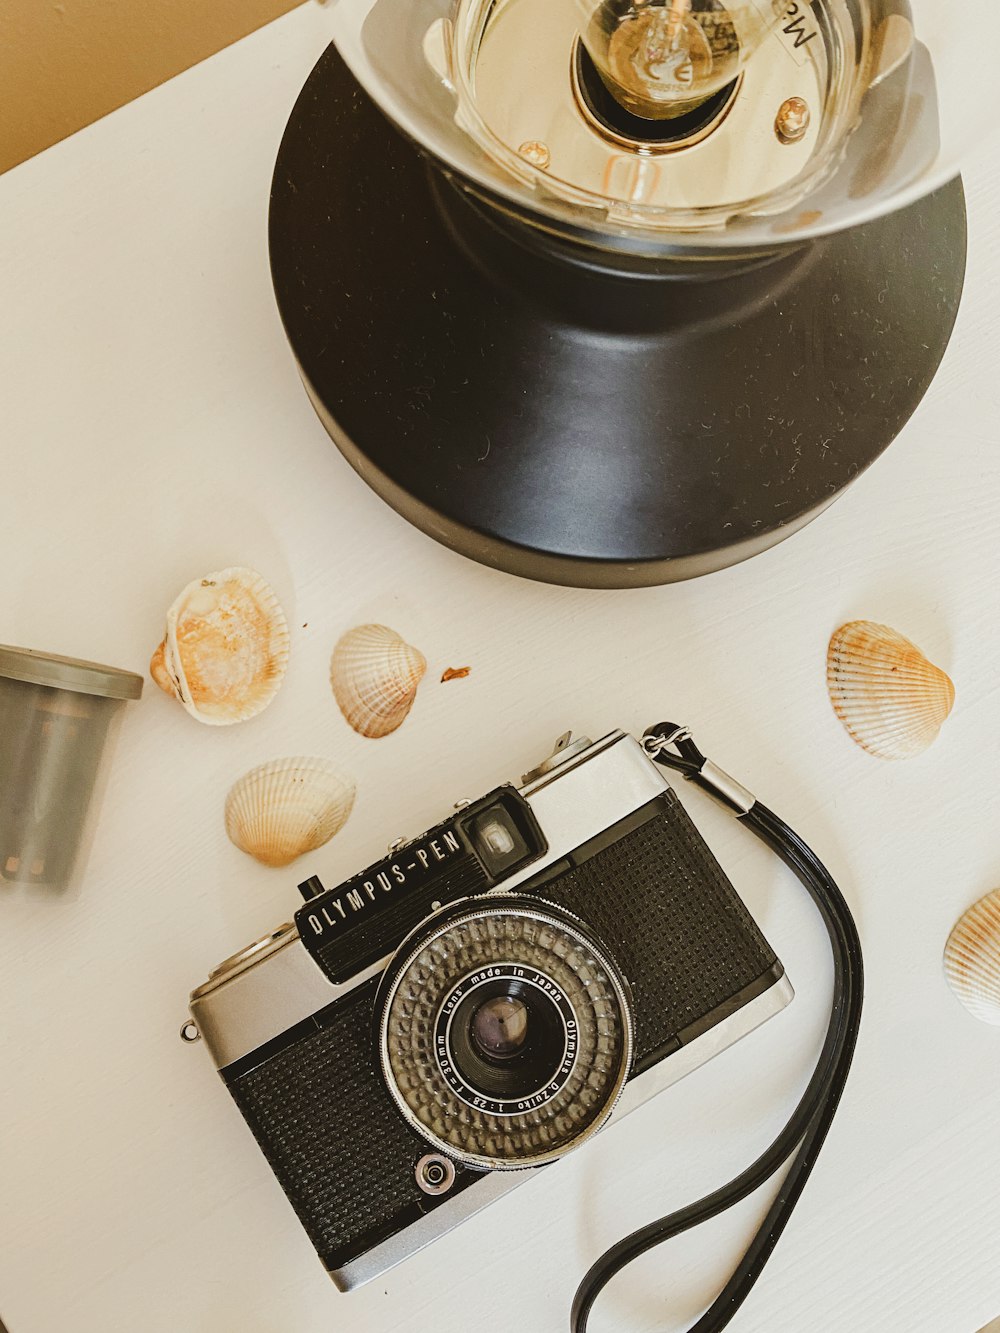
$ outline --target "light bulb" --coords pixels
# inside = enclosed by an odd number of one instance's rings
[[[627,112],[647,120],[662,120],[685,114],[734,81],[745,64],[772,30],[782,23],[804,30],[803,17],[808,5],[781,0],[574,0],[580,19],[580,36],[608,91]]]

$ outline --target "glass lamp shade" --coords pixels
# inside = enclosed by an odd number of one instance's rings
[[[1000,118],[1000,80],[993,69],[1000,49],[1000,7],[995,0],[824,0],[532,0],[328,0],[326,11],[333,40],[356,78],[385,114],[449,173],[546,229],[604,248],[657,256],[776,246],[858,225],[911,202],[947,181]]]

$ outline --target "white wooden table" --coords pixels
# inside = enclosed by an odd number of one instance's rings
[[[426,828],[455,800],[522,773],[562,730],[638,729],[664,714],[691,722],[708,751],[810,838],[841,878],[864,935],[868,1006],[851,1083],[820,1165],[764,1278],[731,1327],[743,1333],[971,1333],[1000,1310],[1000,1033],[971,1020],[946,990],[939,957],[954,918],[1000,880],[996,793],[1000,728],[997,508],[1000,491],[1000,167],[985,158],[968,165],[971,245],[967,292],[948,357],[923,406],[886,457],[814,526],[748,564],[688,585],[601,594],[532,585],[474,566],[411,529],[366,489],[331,445],[302,393],[270,293],[265,234],[270,170],[288,111],[325,41],[319,10],[301,9],[0,179],[1,639],[144,669],[170,601],[186,580],[234,562],[256,566],[278,587],[295,633],[291,671],[276,703],[255,722],[226,730],[200,727],[150,685],[125,722],[94,850],[78,893],[54,899],[6,887],[0,895],[0,1314],[12,1333],[384,1333],[388,1330],[562,1329],[576,1280],[601,1249],[638,1224],[710,1189],[744,1166],[777,1131],[811,1068],[826,1016],[830,971],[824,935],[801,889],[753,839],[696,792],[681,793],[784,960],[799,995],[780,1017],[618,1127],[367,1289],[337,1295],[202,1050],[178,1041],[187,994],[221,958],[289,916],[305,873],[336,880],[380,854],[388,835]],[[956,678],[959,702],[936,747],[916,762],[886,766],[854,747],[826,700],[823,655],[830,630],[855,615],[887,621],[911,636]],[[264,870],[228,844],[220,816],[228,785],[255,762],[295,753],[328,755],[357,777],[360,795],[352,820],[330,846],[285,871]],[[763,1197],[642,1260],[600,1300],[594,1332],[683,1329],[721,1285],[765,1203]],[[431,665],[410,719],[392,738],[370,743],[347,731],[327,687],[327,655],[343,628],[385,620],[424,650]],[[442,668],[469,664],[470,677],[440,686]]]

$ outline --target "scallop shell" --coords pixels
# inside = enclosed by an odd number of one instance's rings
[[[852,738],[869,753],[888,760],[909,758],[920,754],[932,744],[955,702],[954,684],[944,672],[929,662],[915,645],[890,627],[861,619],[841,626],[830,639],[827,658],[827,683],[834,710]]]
[[[377,624],[367,624],[352,629],[343,635],[336,645],[331,659],[330,680],[336,700],[348,724],[363,737],[376,738],[387,735],[397,729],[408,714],[427,665],[424,655],[388,627]]]
[[[225,825],[230,841],[264,865],[275,867],[285,866],[303,854],[321,847],[341,829],[350,815],[355,800],[355,784],[321,758],[298,757],[273,760],[251,770],[236,782],[228,794],[225,807]]]
[[[165,637],[151,658],[150,671],[157,684],[180,701],[191,715],[208,725],[227,725],[251,718],[264,709],[277,692],[285,672],[289,654],[289,636],[285,616],[272,589],[256,571],[234,566],[189,583],[168,611]]]
[[[1000,1025],[1000,890],[996,890],[975,903],[957,922],[947,942],[944,957],[945,972],[950,986],[964,1006],[978,1019],[994,1025]]]

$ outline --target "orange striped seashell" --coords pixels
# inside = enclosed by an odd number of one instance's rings
[[[159,687],[177,699],[196,720],[209,725],[227,725],[251,718],[263,710],[276,694],[287,668],[290,642],[286,619],[274,592],[261,576],[251,569],[231,567],[194,581],[185,588],[168,611],[165,637],[151,658],[150,672]]]
[[[996,890],[975,903],[958,921],[947,942],[944,957],[945,973],[952,990],[973,1016],[989,1024],[1000,1025],[1000,890]]]
[[[843,625],[832,635],[827,652],[827,683],[834,710],[851,737],[868,753],[889,761],[917,756],[931,746],[954,704],[955,688],[948,675],[929,661],[914,644],[889,626],[859,619]]]
[[[284,867],[303,854],[323,846],[344,826],[353,808],[356,790],[354,783],[323,758],[296,757],[270,761],[251,770],[235,783],[228,795],[225,808],[225,829],[233,844],[266,866]]]
[[[351,629],[340,638],[333,652],[330,670],[331,685],[339,707],[349,725],[362,736],[376,738],[388,735],[399,727],[408,714],[427,665],[423,654],[407,643],[392,629],[378,624],[368,624]]]

